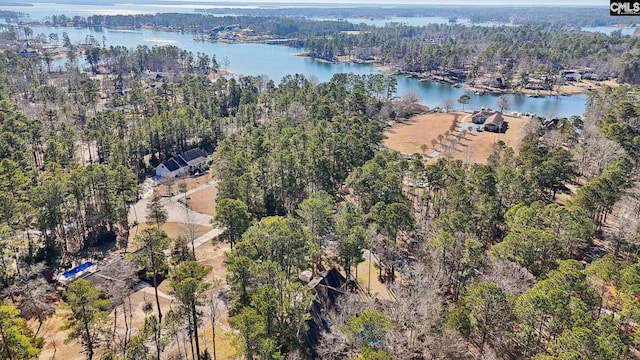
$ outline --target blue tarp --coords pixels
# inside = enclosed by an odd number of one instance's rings
[[[86,262],[64,273],[63,274],[64,279],[68,279],[85,270],[93,265],[93,263],[91,262]]]

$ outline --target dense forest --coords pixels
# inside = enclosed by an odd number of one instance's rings
[[[54,26],[66,26],[71,23],[76,27],[103,27],[115,28],[119,27],[138,28],[145,25],[149,25],[189,32],[207,32],[216,27],[221,26],[238,25],[244,28],[250,28],[259,33],[268,33],[283,37],[297,36],[301,34],[313,33],[328,34],[340,31],[356,30],[358,26],[349,22],[332,20],[323,21],[301,18],[262,17],[246,16],[209,16],[201,14],[173,14],[127,15],[94,15],[86,18],[75,16],[71,18],[64,15],[53,15],[44,22]]]
[[[395,98],[396,80],[392,76],[339,74],[322,84],[295,73],[276,81],[264,77],[222,76],[216,57],[187,52],[172,46],[127,48],[91,46],[83,50],[90,71],[80,71],[74,54],[65,69],[51,73],[48,58],[22,57],[12,51],[0,51],[0,297],[0,354],[7,359],[35,359],[45,346],[40,326],[61,312],[69,339],[78,341],[88,359],[216,359],[215,334],[221,307],[209,294],[218,284],[206,280],[212,269],[188,239],[169,237],[160,227],[168,219],[157,192],[148,202],[147,220],[152,226],[140,231],[129,245],[129,208],[138,200],[142,183],[159,163],[196,146],[213,154],[212,171],[217,180],[216,212],[210,221],[224,232],[213,241],[230,244],[224,259],[228,288],[224,302],[238,349],[246,359],[351,358],[374,359],[627,359],[638,357],[640,309],[640,190],[637,159],[640,146],[640,88],[624,85],[591,94],[585,116],[559,120],[556,130],[544,129],[542,118],[532,118],[522,141],[515,149],[497,141],[484,165],[441,158],[426,163],[420,153],[408,158],[381,147],[384,127],[424,110],[412,97]],[[433,61],[456,61],[454,54],[479,51],[470,44],[492,42],[482,52],[490,65],[495,57],[513,58],[513,67],[553,67],[568,61],[598,64],[598,56],[632,56],[635,38],[573,33],[561,37],[535,26],[500,29],[434,26],[426,29],[393,26],[357,35],[325,39],[327,45],[356,40],[378,56],[403,53],[413,57],[414,37],[457,35],[466,41],[437,44],[422,41],[418,51],[434,51]],[[347,280],[332,309],[324,309],[317,341],[310,344],[310,309],[317,296],[299,277],[304,270],[315,274],[336,267]],[[103,286],[83,278],[60,287],[59,275],[80,259],[108,258],[118,252],[119,272],[131,277],[118,286]],[[140,278],[153,283],[152,300],[144,303],[142,324],[130,323],[132,287]],[[359,265],[366,261],[390,297],[381,299],[371,292],[371,283],[358,282]],[[159,301],[160,282],[173,298],[171,309]],[[546,43],[546,51],[520,57],[536,43]],[[205,327],[213,332],[213,348],[204,345]],[[506,42],[509,35],[530,39],[531,43]],[[125,329],[116,323],[118,313],[125,313]],[[587,44],[599,44],[596,53]]]

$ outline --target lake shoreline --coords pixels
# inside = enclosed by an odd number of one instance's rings
[[[106,46],[123,46],[130,49],[140,45],[152,47],[160,43],[174,45],[187,51],[218,55],[218,62],[226,56],[230,62],[229,70],[236,74],[255,76],[266,75],[275,81],[292,74],[300,74],[317,77],[319,81],[329,81],[335,73],[353,73],[361,75],[376,73],[394,74],[393,69],[382,66],[373,59],[365,61],[344,57],[340,62],[315,59],[294,46],[276,46],[264,44],[198,41],[201,35],[176,31],[162,31],[158,29],[140,29],[136,31],[123,31],[123,29],[57,27],[37,26],[32,28],[35,33],[46,33],[55,32],[61,37],[63,32],[67,32],[72,44],[84,44],[89,34],[97,40],[106,36]],[[470,109],[491,108],[496,108],[497,96],[487,92],[483,97],[461,86],[433,79],[421,81],[415,76],[397,74],[397,96],[401,97],[411,93],[418,95],[420,103],[433,108],[442,106],[446,101],[453,100],[454,105],[458,106],[456,100],[464,93],[472,98],[467,105]],[[507,94],[512,105],[512,110],[524,113],[534,113],[549,117],[560,116],[584,115],[586,95],[564,96],[556,96],[554,91],[554,96],[537,98]],[[58,66],[65,66],[65,59],[54,59],[51,65],[54,70]],[[76,57],[82,66],[86,66],[84,57],[78,54]]]
[[[380,63],[377,59],[362,60],[351,55],[343,56],[337,56],[331,59],[316,57],[307,52],[300,52],[293,55],[313,59],[321,63],[332,64],[362,64],[374,66],[376,70],[392,75],[414,78],[421,82],[427,81],[446,84],[456,87],[461,87],[480,96],[486,94],[509,94],[534,97],[585,95],[598,90],[604,86],[616,87],[620,85],[614,80],[602,82],[590,81],[581,81],[567,85],[554,86],[553,90],[540,90],[526,89],[521,87],[515,88],[498,88],[484,85],[463,83],[449,77],[436,74],[403,71],[393,66]],[[291,42],[297,40],[261,35],[256,35],[248,37],[242,37],[235,39],[226,39],[214,38],[194,32],[192,40],[196,42],[202,42],[232,44],[252,44],[281,45],[292,48]],[[148,30],[173,33],[183,33],[183,30],[169,27],[150,25],[143,25],[137,28],[133,28],[126,26],[120,26],[105,28],[115,30]]]
[[[330,64],[369,64],[374,65],[377,70],[391,75],[415,78],[422,82],[428,81],[446,84],[456,87],[461,87],[478,95],[482,95],[486,93],[493,94],[509,94],[526,96],[531,97],[562,96],[585,95],[598,90],[603,86],[616,87],[620,85],[616,80],[598,81],[591,81],[583,80],[569,84],[557,86],[552,90],[537,90],[521,88],[499,88],[483,85],[461,83],[442,75],[413,72],[400,70],[390,65],[385,65],[380,63],[375,60],[363,60],[355,58],[351,56],[339,56],[331,60],[312,56],[309,52],[305,52],[293,54],[296,56],[306,57],[311,58],[318,62]]]

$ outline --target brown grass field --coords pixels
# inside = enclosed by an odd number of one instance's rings
[[[207,182],[212,179],[211,171],[210,171],[201,176],[195,177],[176,178],[172,181],[170,187],[165,183],[158,185],[156,191],[161,195],[169,195],[169,193],[173,193],[173,195],[179,194],[180,188],[180,183],[185,181],[186,185],[187,191],[192,189]]]
[[[413,116],[408,122],[396,124],[385,131],[386,139],[382,142],[387,148],[409,154],[418,153],[428,155],[441,148],[439,144],[435,144],[435,151],[432,141],[438,139],[438,135],[444,135],[450,128],[455,119],[460,121],[464,127],[470,127],[474,130],[458,141],[453,141],[454,147],[447,153],[440,153],[440,156],[448,156],[455,159],[459,159],[466,163],[485,163],[495,143],[502,141],[516,151],[523,136],[523,128],[529,119],[509,116],[504,116],[510,127],[505,133],[479,132],[474,131],[477,125],[470,123],[470,117],[465,121],[465,117],[470,113],[456,112],[448,113],[437,113]],[[454,139],[454,135],[449,135],[445,143]],[[426,152],[420,148],[423,144],[427,146]]]
[[[215,206],[216,208],[215,198],[217,194],[217,187],[214,183],[212,185],[193,193],[189,195],[188,206],[191,210],[201,213],[213,216],[215,213]]]

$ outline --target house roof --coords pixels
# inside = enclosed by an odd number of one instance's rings
[[[182,167],[173,159],[175,158],[171,158],[163,163],[168,170],[172,172],[177,170]]]
[[[182,167],[187,166],[188,166],[188,164],[182,156],[183,155],[179,155],[172,158]]]
[[[195,148],[187,151],[179,155],[174,156],[162,164],[171,172],[175,171],[181,168],[187,167],[191,161],[201,158],[206,158],[207,154],[203,150],[199,148]]]
[[[486,119],[486,124],[497,125],[495,126],[500,126],[504,123],[504,119],[501,112],[497,112],[496,113],[490,116]]]
[[[191,162],[191,161],[200,157],[206,158],[208,156],[207,155],[202,149],[198,148],[194,148],[187,151],[181,154],[181,155],[186,162]]]
[[[335,305],[338,298],[345,293],[342,289],[346,282],[346,278],[334,267],[320,274],[320,277],[311,281],[308,286],[313,289],[315,296],[310,308],[311,318],[307,320],[308,330],[302,337],[306,346],[315,352],[314,348],[319,342],[321,332],[329,330],[329,325],[325,318],[326,311],[331,310]]]
[[[543,123],[543,127],[548,128],[553,127],[557,127],[558,123],[559,123],[559,119],[557,118],[553,118],[555,119],[547,120]]]

